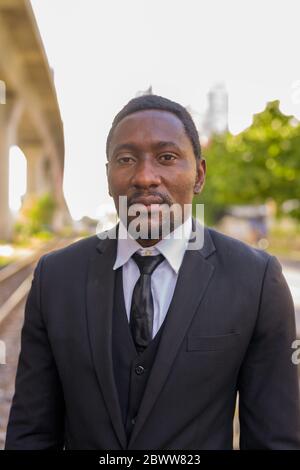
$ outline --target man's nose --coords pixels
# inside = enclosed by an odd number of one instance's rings
[[[161,181],[160,175],[158,174],[157,170],[151,162],[152,161],[140,161],[138,165],[136,166],[135,171],[131,181],[133,186],[144,188],[160,185]]]

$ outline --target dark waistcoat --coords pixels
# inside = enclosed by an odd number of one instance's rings
[[[128,439],[135,423],[139,408],[145,388],[157,350],[164,325],[164,321],[157,333],[145,350],[141,353],[137,352],[132,336],[129,323],[127,318],[124,297],[123,289],[122,266],[116,270],[114,302],[112,325],[112,354],[115,380],[118,392],[122,415]]]

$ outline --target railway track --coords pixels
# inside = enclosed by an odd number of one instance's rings
[[[32,254],[4,268],[0,272],[0,332],[1,330],[1,325],[8,316],[27,295],[30,289],[34,269],[38,260],[43,254],[63,247],[75,241],[75,238],[62,238],[64,239],[54,240],[48,243]]]
[[[45,253],[61,248],[70,244],[76,240],[76,238],[65,238],[67,239],[54,240],[44,246],[33,254],[23,259],[4,268],[0,272],[0,449],[4,449],[6,430],[11,402],[14,392],[16,371],[17,367],[21,344],[21,331],[24,319],[24,313],[26,298],[31,286],[34,269],[39,258]]]

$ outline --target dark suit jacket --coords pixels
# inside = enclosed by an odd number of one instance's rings
[[[204,246],[200,249],[186,251],[155,360],[147,384],[133,431],[127,444],[113,372],[111,345],[114,272],[112,268],[116,254],[116,239],[101,240],[95,235],[41,257],[36,268],[33,282],[26,304],[21,347],[15,388],[4,449],[232,449],[232,425],[237,392],[239,392],[240,444],[241,449],[300,449],[300,423],[297,367],[292,362],[292,343],[296,337],[293,301],[277,258],[207,227],[204,232]]]

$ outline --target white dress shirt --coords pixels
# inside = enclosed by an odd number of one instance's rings
[[[152,339],[156,334],[164,320],[173,296],[178,276],[178,274],[191,233],[192,227],[192,218],[188,217],[183,224],[175,229],[171,234],[170,238],[164,238],[151,247],[143,248],[129,233],[126,239],[118,237],[117,252],[115,263],[113,269],[115,270],[122,266],[123,276],[123,288],[126,312],[129,323],[132,296],[135,285],[140,276],[140,272],[138,266],[131,257],[136,252],[143,256],[156,255],[160,253],[164,255],[165,260],[161,262],[151,275],[151,289],[153,300],[154,313]],[[182,232],[183,236],[179,236]],[[118,233],[120,236],[120,229]]]

